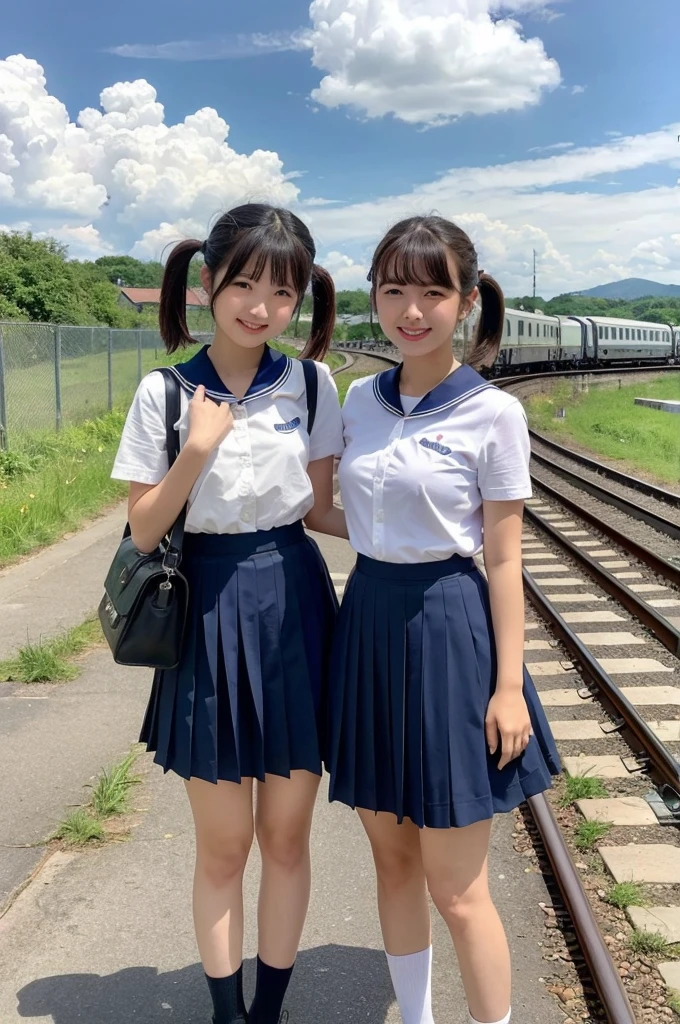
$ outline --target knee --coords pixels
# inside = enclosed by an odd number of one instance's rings
[[[475,887],[458,893],[453,886],[445,880],[428,878],[428,890],[435,906],[449,928],[462,932],[466,931],[473,922],[480,917],[491,902],[487,887]]]
[[[309,860],[309,840],[306,831],[283,828],[269,828],[260,826],[256,831],[258,843],[263,861],[273,864],[277,867],[286,871],[294,872]]]
[[[394,847],[379,849],[373,847],[373,853],[377,876],[379,886],[388,892],[395,892],[412,883],[415,878],[422,877],[422,863],[419,853],[406,849],[401,849]]]
[[[247,862],[253,837],[242,837],[244,838],[221,843],[197,841],[197,850],[196,867],[197,873],[202,877],[212,886],[219,889],[227,887],[235,881],[242,878]]]

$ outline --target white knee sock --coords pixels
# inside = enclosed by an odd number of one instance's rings
[[[413,954],[398,956],[386,954],[392,982],[402,1018],[403,1024],[434,1024],[431,1002],[431,982],[432,946],[424,950]]]
[[[511,1010],[509,1010],[506,1016],[501,1020],[497,1022],[489,1022],[489,1024],[510,1024],[511,1018]],[[478,1022],[470,1013],[469,1018],[470,1024],[482,1024],[482,1022]]]

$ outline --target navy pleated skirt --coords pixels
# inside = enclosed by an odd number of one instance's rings
[[[527,798],[551,788],[551,777],[561,771],[557,750],[533,683],[525,669],[524,691],[534,734],[523,754],[499,771],[500,752],[490,756],[485,736],[485,714],[495,687],[496,661],[487,584],[472,560],[456,556],[444,561],[413,564],[386,563],[359,555],[346,589],[337,621],[330,682],[328,770],[331,776],[330,799],[358,808],[394,813],[400,823],[406,817],[420,827],[441,828],[462,827],[515,808]]]
[[[190,602],[183,654],[177,669],[156,672],[140,739],[155,755],[155,762],[183,777],[240,782],[245,776],[263,780],[266,773],[285,777],[300,769],[321,775],[325,717],[325,694],[337,601],[328,571],[316,543],[306,535],[301,523],[265,531],[236,535],[185,534],[182,569],[189,582]]]

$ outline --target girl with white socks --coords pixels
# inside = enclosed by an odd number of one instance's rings
[[[512,975],[507,940],[488,890],[487,857],[493,814],[512,810],[530,796],[548,789],[560,768],[556,748],[534,686],[523,665],[524,628],[521,547],[523,500],[530,497],[528,425],[519,402],[482,378],[474,367],[493,364],[504,326],[504,301],[497,282],[478,271],[476,251],[464,231],[440,217],[413,217],[394,226],[377,248],[371,268],[372,298],[383,332],[403,355],[401,366],[352,383],[343,410],[345,449],[338,470],[350,541],[358,556],[338,616],[330,685],[328,770],[331,774],[330,798],[357,809],[370,841],[376,866],[379,913],[391,976],[404,1024],[433,1024],[431,1001],[431,938],[428,893],[449,928],[456,951],[473,1024],[509,1024]],[[482,309],[477,338],[467,365],[459,365],[452,353],[453,332],[479,296]],[[472,559],[483,548],[489,586]]]

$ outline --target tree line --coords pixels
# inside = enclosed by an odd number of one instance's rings
[[[157,327],[157,309],[151,307],[138,314],[134,308],[120,305],[120,287],[161,288],[163,265],[156,261],[141,261],[129,256],[105,256],[91,262],[69,259],[67,246],[52,238],[36,238],[30,233],[0,233],[0,319],[80,325],[103,325],[118,328]],[[613,300],[566,294],[547,300],[525,296],[505,299],[508,307],[542,311],[550,315],[604,315],[646,321],[680,323],[680,298],[652,297],[633,300]],[[337,292],[338,316],[367,315],[370,311],[369,294],[361,288]],[[336,329],[337,339],[352,340],[371,337],[370,325],[339,325]],[[205,330],[210,328],[209,310],[189,311],[189,328]],[[189,287],[200,286],[200,264],[197,260],[190,266]],[[303,320],[289,328],[289,335],[303,337],[308,333],[308,322]],[[310,296],[304,299],[301,314],[311,315],[312,305]],[[373,336],[381,336],[376,323]]]

